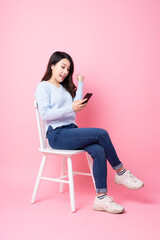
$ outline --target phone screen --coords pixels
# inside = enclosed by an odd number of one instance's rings
[[[88,99],[84,102],[83,103],[83,104],[89,101],[89,100],[93,94],[94,93],[87,93],[84,97],[83,99],[87,98]]]

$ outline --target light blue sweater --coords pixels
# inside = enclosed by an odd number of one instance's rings
[[[83,82],[79,81],[78,80],[78,85],[75,98],[73,99],[69,92],[68,92],[61,84],[59,88],[55,86],[55,85],[51,83],[46,81],[43,81],[38,84],[35,95],[36,101],[37,101],[39,110],[42,120],[44,120],[45,126],[45,130],[47,131],[49,125],[51,125],[54,129],[63,125],[67,125],[72,123],[76,124],[75,120],[76,116],[72,106],[72,102],[78,100],[82,99],[83,95]]]

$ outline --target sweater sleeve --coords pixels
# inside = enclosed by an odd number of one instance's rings
[[[75,98],[74,97],[73,101],[81,100],[83,97],[83,82],[82,81],[78,81],[78,85]]]
[[[35,95],[39,110],[42,120],[48,121],[53,120],[57,120],[61,119],[68,114],[74,112],[72,105],[73,104],[70,104],[64,107],[59,108],[53,107],[50,104],[50,92],[45,85],[41,84],[40,83],[37,87]]]

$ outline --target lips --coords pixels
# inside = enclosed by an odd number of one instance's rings
[[[65,78],[65,76],[61,75],[60,76],[63,81]]]

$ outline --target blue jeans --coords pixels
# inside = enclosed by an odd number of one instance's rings
[[[74,124],[65,125],[54,129],[50,126],[48,127],[47,134],[48,141],[50,146],[55,149],[60,149],[71,150],[82,149],[89,153],[93,159],[93,175],[95,180],[96,190],[97,193],[103,193],[107,192],[107,165],[106,158],[108,160],[114,170],[117,170],[123,166],[118,157],[108,134],[106,130],[98,128],[79,128]]]

